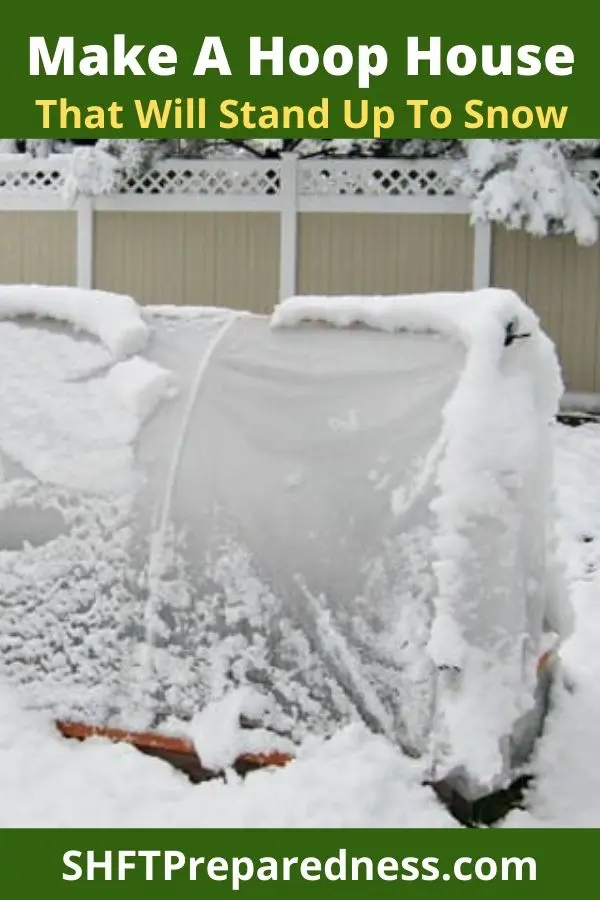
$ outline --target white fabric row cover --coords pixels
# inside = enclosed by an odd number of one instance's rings
[[[104,294],[92,293],[99,315],[72,321],[72,310],[89,299],[68,289],[20,289],[0,295],[0,357],[3,367],[0,439],[0,674],[21,688],[28,702],[63,717],[135,728],[184,729],[194,714],[236,687],[251,685],[265,697],[260,723],[297,742],[359,718],[441,773],[462,766],[477,783],[488,782],[506,770],[505,740],[532,705],[537,661],[549,632],[564,633],[569,620],[553,565],[550,422],[558,401],[560,382],[554,354],[531,312],[510,292],[394,298],[295,298],[269,318],[217,310],[163,310],[144,314],[136,306],[119,307],[129,344],[119,340],[119,327],[99,329]],[[22,316],[46,312],[61,324]]]

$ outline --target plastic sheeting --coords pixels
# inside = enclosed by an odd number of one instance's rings
[[[148,482],[161,508],[149,566],[150,644],[161,646],[161,635],[172,633],[173,594],[183,593],[197,623],[178,627],[186,635],[188,657],[204,656],[209,690],[222,691],[228,677],[252,679],[275,696],[277,709],[319,731],[354,714],[413,748],[422,748],[431,708],[431,679],[424,650],[431,616],[430,513],[434,468],[424,468],[440,436],[441,414],[461,367],[463,350],[436,337],[392,336],[361,329],[349,334],[313,325],[287,332],[271,332],[260,318],[241,317],[223,333],[184,408],[175,429],[166,429],[159,416],[149,427],[143,442],[150,449],[160,431],[174,436],[164,447],[163,472]],[[159,330],[154,352],[161,364],[172,364],[165,354],[178,343],[179,326],[166,334]]]
[[[0,671],[22,688],[29,702],[61,716],[130,727],[173,727],[235,686],[255,685],[268,700],[262,723],[297,740],[359,718],[418,756],[427,753],[439,708],[438,669],[429,645],[438,595],[435,504],[439,499],[439,466],[445,452],[444,415],[465,366],[465,346],[435,334],[386,333],[362,327],[339,329],[316,323],[272,330],[266,318],[218,312],[150,316],[151,338],[144,360],[172,373],[180,392],[162,403],[138,433],[128,479],[103,483],[100,464],[97,490],[68,477],[68,455],[54,424],[43,439],[64,458],[41,479],[13,460],[4,458],[0,566]],[[499,634],[512,653],[536,655],[545,621],[546,534],[535,537],[537,485],[524,494],[512,539],[485,509],[467,539],[480,548],[462,623],[470,644],[487,654]],[[102,382],[95,421],[100,450],[107,453],[112,439],[120,466],[127,468],[126,437],[114,427],[114,394]],[[88,375],[70,380],[88,391],[98,375],[85,361],[94,345],[80,337],[69,350]],[[89,403],[82,393],[81,406],[82,449],[90,438]],[[135,405],[122,384],[120,400]],[[77,470],[76,443],[69,444]],[[60,328],[52,339],[66,340]]]
[[[168,716],[186,717],[235,683],[254,682],[274,698],[273,725],[299,736],[358,716],[414,749],[422,748],[431,709],[431,679],[425,652],[431,615],[430,502],[434,482],[423,466],[440,435],[441,414],[465,356],[462,348],[434,336],[392,336],[361,328],[347,334],[324,326],[272,332],[263,318],[214,315],[188,319],[153,318],[153,338],[147,357],[172,372],[181,388],[178,398],[162,405],[140,434],[136,460],[144,482],[131,496],[69,492],[68,485],[53,485],[39,521],[23,522],[23,504],[4,515],[4,546],[18,546],[18,532],[34,546],[20,557],[33,567],[30,590],[4,591],[2,625],[5,666],[34,684],[37,701],[55,703],[62,714],[149,724]],[[63,526],[49,542],[56,513],[61,506]],[[26,642],[11,634],[17,624]]]

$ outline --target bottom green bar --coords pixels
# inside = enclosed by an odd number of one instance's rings
[[[29,830],[3,830],[0,855],[0,881],[4,897],[16,892],[57,890],[66,897],[120,892],[128,898],[171,895],[212,897],[233,894],[251,898],[297,893],[317,898],[338,895],[394,896],[400,887],[408,896],[432,895],[449,898],[467,892],[508,897],[516,891],[534,897],[557,891],[573,891],[593,879],[599,831],[478,829],[426,830]]]

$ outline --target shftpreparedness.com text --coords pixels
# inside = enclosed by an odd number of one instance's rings
[[[287,881],[300,879],[307,882],[326,881],[390,882],[433,881],[535,881],[537,876],[536,860],[528,857],[461,856],[445,867],[438,857],[394,857],[350,856],[343,847],[336,855],[323,858],[313,856],[253,857],[243,856],[191,856],[179,850],[118,850],[114,851],[68,850],[63,855],[62,879],[66,882],[124,880],[133,876],[149,881],[172,881],[176,880],[229,882],[231,889],[237,891],[246,881]]]

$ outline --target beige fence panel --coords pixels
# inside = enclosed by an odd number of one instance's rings
[[[129,294],[139,302],[147,304],[185,304],[183,289],[184,277],[184,214],[177,213],[159,214],[154,213],[112,212],[95,213],[94,226],[94,287]]]
[[[277,300],[279,269],[279,226],[277,213],[100,212],[96,214],[94,230],[94,285],[99,288],[129,293],[143,304],[180,304],[248,308],[258,312],[270,312]]]
[[[300,293],[343,294],[417,292],[431,290],[461,290],[470,288],[473,268],[473,233],[466,215],[442,214],[301,213],[299,217],[298,287]]]
[[[270,313],[278,300],[279,260],[279,216],[274,213],[233,213],[200,213],[187,215],[185,233],[185,273],[184,296],[189,304],[227,306],[262,313]]]
[[[39,211],[10,211],[0,210],[0,283],[38,283],[58,285],[74,285],[76,281],[76,214],[71,212]]]
[[[493,230],[492,277],[494,285],[513,288],[536,310],[544,327],[557,345],[567,387],[571,391],[600,391],[600,245],[580,247],[571,236],[535,238],[519,231],[508,231],[501,226]]]

